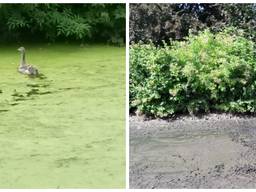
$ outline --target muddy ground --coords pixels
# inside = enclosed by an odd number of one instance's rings
[[[145,120],[140,117],[130,117],[130,188],[256,188],[256,117],[240,117],[229,115],[212,114],[201,118],[187,117],[182,117],[175,120],[168,121],[162,120]]]

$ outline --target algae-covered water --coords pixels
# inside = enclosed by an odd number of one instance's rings
[[[121,188],[125,186],[125,56],[125,48],[100,45],[90,45],[82,47],[75,45],[62,44],[52,45],[25,45],[26,51],[26,56],[28,63],[37,66],[43,75],[39,78],[30,78],[17,72],[20,56],[17,50],[18,46],[9,45],[0,47],[0,157],[0,188]]]

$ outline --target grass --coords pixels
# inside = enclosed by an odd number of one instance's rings
[[[125,53],[125,48],[100,45],[90,45],[83,47],[75,45],[62,44],[52,45],[39,44],[35,45],[24,45],[27,51],[27,63],[37,66],[40,72],[44,74],[46,78],[30,78],[17,72],[20,56],[17,50],[18,46],[4,46],[0,47],[1,58],[0,63],[0,143],[0,188],[125,188]]]

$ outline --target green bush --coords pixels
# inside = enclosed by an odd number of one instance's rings
[[[196,36],[190,34],[186,41],[179,42],[175,41],[163,47],[157,47],[152,44],[133,44],[130,48],[130,109],[135,110],[148,115],[152,115],[156,117],[165,117],[180,113],[186,113],[195,114],[201,112],[219,111],[226,112],[234,112],[243,113],[248,112],[252,113],[256,112],[256,56],[254,42],[250,41],[243,37],[243,31],[231,29],[227,29],[222,32],[214,34],[207,30],[201,32]]]

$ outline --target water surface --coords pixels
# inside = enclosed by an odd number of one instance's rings
[[[125,148],[124,144],[125,114],[125,49],[111,46],[93,45],[83,47],[65,44],[57,45],[24,45],[27,50],[27,62],[36,66],[43,75],[39,78],[30,78],[17,72],[17,67],[19,63],[19,54],[16,46],[4,46],[0,47],[1,58],[0,63],[0,140],[0,188],[119,188],[125,186]]]

